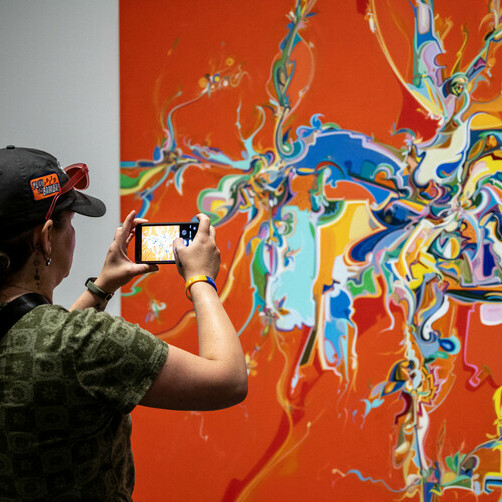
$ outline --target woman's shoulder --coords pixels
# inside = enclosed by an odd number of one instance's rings
[[[99,312],[92,308],[84,309],[75,309],[71,311],[60,305],[55,305],[47,304],[45,305],[39,305],[23,317],[22,322],[23,327],[35,327],[40,331],[45,331],[56,332],[62,330],[68,331],[69,328],[74,328],[69,331],[92,331],[98,329],[109,329],[113,326],[121,326],[133,328],[133,326],[122,318],[111,315],[105,312]]]
[[[44,340],[44,344],[54,345],[60,347],[65,346],[73,350],[78,347],[91,346],[99,346],[103,340],[109,339],[122,341],[127,338],[133,338],[137,336],[153,336],[137,325],[133,325],[122,318],[103,312],[99,312],[92,308],[68,310],[60,305],[42,305],[36,307],[23,318],[18,324],[18,328],[37,332],[37,338]]]

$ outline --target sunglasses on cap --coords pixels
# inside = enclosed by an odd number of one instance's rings
[[[77,163],[69,166],[64,169],[69,178],[67,182],[55,196],[53,197],[51,205],[45,217],[46,220],[50,219],[53,213],[57,201],[60,196],[74,188],[78,190],[85,190],[89,185],[89,177],[87,164],[82,163]]]

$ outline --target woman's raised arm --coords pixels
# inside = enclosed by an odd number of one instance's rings
[[[173,346],[169,346],[169,354],[163,368],[141,401],[142,405],[159,408],[183,410],[210,410],[224,408],[238,403],[246,397],[248,380],[245,359],[238,336],[213,286],[207,281],[199,281],[192,284],[189,291],[193,300],[198,330],[199,356]],[[178,271],[185,281],[198,276],[208,276],[214,280],[219,270],[220,254],[215,241],[215,231],[206,215],[198,214],[199,228],[195,238],[190,246],[184,246],[183,239],[177,239],[174,245]]]

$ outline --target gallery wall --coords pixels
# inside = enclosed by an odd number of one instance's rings
[[[86,162],[89,168],[91,179],[88,191],[106,202],[107,214],[99,220],[77,215],[74,220],[77,236],[77,245],[71,274],[55,291],[54,301],[69,307],[83,290],[85,278],[99,274],[109,244],[120,221],[118,192],[119,156],[118,0],[0,0],[0,143],[2,147],[11,144],[46,150],[56,156],[63,166],[76,162]],[[120,301],[117,294],[108,307],[109,311],[116,314],[120,313]]]

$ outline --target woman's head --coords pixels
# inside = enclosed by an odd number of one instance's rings
[[[102,216],[106,210],[105,205],[97,198],[83,194],[79,189],[83,178],[87,179],[87,168],[83,165],[78,165],[71,166],[70,176],[61,168],[56,158],[48,153],[39,150],[9,146],[0,150],[0,227],[4,236],[13,237],[45,221],[50,217],[50,211],[55,212],[66,209],[88,216]],[[81,169],[74,169],[75,166],[81,166]],[[83,189],[88,184],[83,183]]]
[[[5,286],[13,276],[19,275],[31,257],[37,263],[44,259],[49,261],[48,250],[61,256],[60,263],[60,274],[67,275],[66,264],[70,265],[73,254],[74,237],[70,219],[74,212],[89,216],[102,216],[107,209],[101,200],[81,193],[79,189],[86,189],[88,182],[87,166],[80,164],[73,165],[65,172],[60,166],[56,158],[45,152],[38,150],[9,146],[0,150],[0,288]],[[52,249],[50,243],[51,239],[53,244]]]

